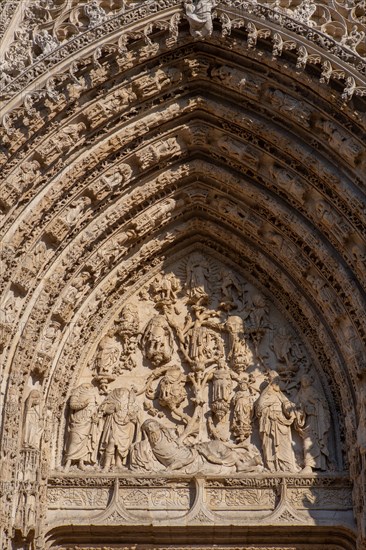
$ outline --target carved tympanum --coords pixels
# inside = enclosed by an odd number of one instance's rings
[[[231,269],[202,252],[194,251],[173,265],[170,271],[162,271],[126,302],[95,346],[94,358],[82,370],[83,383],[70,393],[64,460],[65,468],[114,469],[155,472],[166,469],[193,472],[232,473],[241,471],[300,472],[325,471],[330,467],[328,442],[331,430],[329,408],[315,370],[295,332],[266,295]]]

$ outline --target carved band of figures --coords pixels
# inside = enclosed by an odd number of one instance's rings
[[[161,273],[141,291],[138,298],[127,303],[100,341],[96,349],[92,381],[81,384],[70,395],[63,469],[128,469],[132,471],[162,472],[166,470],[186,473],[275,472],[308,473],[336,468],[329,458],[330,415],[328,405],[303,347],[291,329],[265,296],[231,270],[219,265],[199,252],[193,252],[170,273]]]

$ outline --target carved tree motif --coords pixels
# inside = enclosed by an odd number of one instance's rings
[[[99,341],[91,366],[95,373],[94,382],[104,400],[97,396],[90,384],[81,384],[71,395],[65,458],[66,470],[75,463],[77,467],[128,468],[133,470],[160,471],[162,466],[190,473],[209,466],[218,472],[243,471],[260,471],[264,467],[271,472],[282,471],[294,473],[329,469],[328,437],[330,429],[328,406],[320,389],[313,390],[309,381],[310,364],[291,328],[264,294],[233,271],[219,265],[213,270],[213,261],[200,252],[194,251],[167,272],[161,271],[139,291],[139,302],[134,296],[125,304],[111,327]],[[140,335],[141,321],[145,326]]]

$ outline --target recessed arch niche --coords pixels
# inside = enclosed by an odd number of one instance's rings
[[[225,2],[213,6],[208,2],[181,5],[172,0],[123,5],[118,2],[29,3],[24,11],[8,5],[1,15],[8,26],[0,29],[4,47],[1,105],[1,289],[0,312],[1,393],[4,401],[1,420],[1,545],[5,548],[109,548],[183,545],[290,548],[363,548],[365,543],[364,465],[365,433],[364,313],[365,209],[365,81],[364,14],[361,7],[333,2],[276,4]]]

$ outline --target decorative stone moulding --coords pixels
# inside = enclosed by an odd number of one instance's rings
[[[365,295],[366,51],[364,2],[277,1],[273,3],[207,0],[150,2],[31,0],[0,4],[1,59],[0,64],[0,349],[1,361],[0,547],[8,550],[152,548],[329,549],[366,549],[365,454],[366,446]]]

